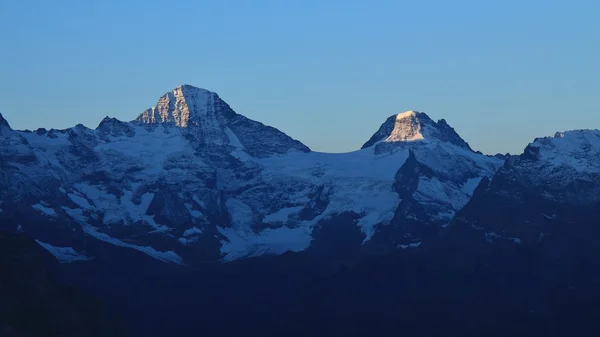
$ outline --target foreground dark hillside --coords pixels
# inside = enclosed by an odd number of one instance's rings
[[[354,263],[324,258],[319,252],[291,253],[282,256],[243,260],[226,264],[209,264],[194,270],[162,264],[124,250],[107,260],[99,258],[84,264],[70,264],[67,268],[70,280],[100,294],[113,305],[113,310],[128,317],[138,336],[150,337],[175,336],[458,336],[597,336],[600,331],[600,291],[593,279],[599,272],[590,264],[586,274],[582,273],[588,260],[577,265],[577,275],[568,265],[577,261],[568,257],[561,262],[549,258],[544,252],[524,247],[476,244],[473,240],[469,247],[459,246],[452,231],[443,234],[438,241],[416,249],[400,251],[394,254],[357,258]],[[468,244],[470,233],[460,233],[460,244]]]
[[[105,308],[98,300],[79,291],[74,288],[60,284],[53,279],[49,266],[56,267],[57,261],[41,247],[31,239],[23,235],[9,233],[0,231],[0,336],[5,337],[75,337],[84,336],[94,337],[125,336],[125,329],[106,317]]]

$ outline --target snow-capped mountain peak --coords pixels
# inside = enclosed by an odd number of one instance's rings
[[[407,141],[417,141],[425,139],[422,133],[422,125],[420,120],[418,116],[424,113],[417,112],[410,110],[396,115],[393,131],[390,134],[385,140],[386,142]]]
[[[572,130],[574,131],[558,132],[552,137],[537,138],[534,142],[530,144],[525,151],[525,158],[535,158],[537,162],[543,163],[544,167],[553,169],[547,174],[551,175],[559,167],[569,169],[575,172],[600,172],[600,130]]]
[[[215,101],[219,99],[217,94],[205,89],[198,88],[188,85],[181,85],[177,87],[161,96],[156,105],[156,106],[143,112],[136,120],[148,124],[164,123],[162,124],[172,124],[178,127],[198,126],[202,124],[214,124],[218,123],[217,109],[215,109]]]
[[[135,122],[144,125],[161,125],[180,128],[184,134],[197,141],[198,145],[232,146],[241,149],[252,156],[261,157],[285,153],[292,148],[304,152],[310,151],[305,145],[276,129],[238,114],[224,101],[216,93],[189,85],[181,85],[161,96],[156,105],[140,114]]]
[[[455,131],[452,127],[448,125],[443,118],[437,122],[433,121],[426,113],[410,110],[389,117],[381,126],[377,132],[373,135],[369,141],[364,144],[362,148],[367,148],[380,143],[398,143],[403,144],[409,142],[420,142],[427,143],[435,141],[447,142],[463,148],[471,150],[469,146]]]

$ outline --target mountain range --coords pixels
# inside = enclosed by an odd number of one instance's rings
[[[434,122],[425,113],[410,111],[391,116],[359,151],[334,154],[315,152],[276,129],[238,115],[215,93],[185,85],[162,96],[156,106],[143,112],[131,123],[106,117],[94,131],[81,125],[65,130],[13,131],[6,121],[2,121],[3,208],[4,228],[30,233],[57,254],[66,250],[71,254],[65,260],[93,258],[93,252],[87,250],[84,243],[88,237],[137,250],[161,260],[181,264],[220,259],[226,261],[247,257],[306,250],[321,227],[336,221],[351,222],[362,230],[361,244],[378,248],[416,246],[426,236],[449,224],[458,210],[465,206],[482,177],[491,178],[502,163],[501,159],[475,153],[444,120]]]
[[[490,288],[475,286],[480,280],[505,297],[498,300],[497,310],[509,308],[526,319],[553,318],[571,303],[595,303],[600,275],[600,246],[597,242],[600,211],[600,130],[575,130],[533,140],[520,155],[485,155],[472,149],[445,120],[434,121],[423,112],[409,111],[390,116],[359,150],[346,153],[318,153],[276,129],[238,114],[215,93],[183,84],[160,97],[155,107],[146,110],[129,123],[107,117],[93,130],[80,125],[64,130],[16,131],[0,114],[0,230],[25,233],[62,262],[63,279],[101,295],[116,304],[138,284],[149,281],[144,297],[167,285],[182,288],[175,293],[212,304],[202,306],[205,317],[236,313],[260,319],[234,306],[262,300],[231,280],[242,281],[274,294],[290,294],[283,284],[304,285],[291,300],[264,306],[271,309],[292,303],[303,309],[316,294],[336,294],[338,285],[362,279],[365,272],[375,280],[399,278],[398,301],[419,302],[414,293],[433,298],[432,289],[445,279],[448,287],[465,296],[463,302],[489,295]],[[153,298],[155,306],[178,304],[182,312],[168,324],[188,316],[193,304]],[[210,285],[230,293],[212,303],[205,287]],[[138,313],[134,320],[148,330],[150,313]],[[376,269],[393,256],[400,270]],[[148,300],[131,300],[138,311]],[[403,284],[409,280],[421,280],[422,286]],[[319,265],[318,277],[312,274],[314,265]],[[205,279],[212,274],[219,286]],[[99,278],[112,285],[97,285]],[[281,289],[271,285],[279,278]],[[457,298],[447,299],[451,304],[462,301]],[[330,310],[341,310],[340,301]],[[320,302],[309,308],[329,306]],[[125,280],[112,281],[116,274]],[[355,311],[346,317],[361,316]]]

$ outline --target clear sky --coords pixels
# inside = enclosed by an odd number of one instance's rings
[[[0,112],[17,129],[64,128],[80,123],[93,128],[106,115],[131,121],[143,110],[154,105],[160,95],[183,83],[214,90],[240,114],[276,127],[318,151],[341,152],[359,148],[389,115],[410,109],[427,112],[434,119],[445,118],[472,147],[487,153],[508,152],[519,153],[534,137],[550,135],[559,130],[600,127],[600,0],[505,0],[501,1],[393,0],[269,0],[156,1],[150,0],[0,0]]]

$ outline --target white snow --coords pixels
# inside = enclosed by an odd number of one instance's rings
[[[164,164],[170,158],[185,154],[187,163],[195,167],[206,166],[202,161],[193,155],[193,150],[189,143],[183,136],[180,129],[176,128],[166,128],[160,124],[157,127],[150,129],[140,126],[134,126],[135,137],[120,136],[118,137],[112,137],[110,142],[97,145],[94,149],[106,158],[107,165],[116,166],[124,166],[129,167],[134,165],[141,166],[142,170],[141,175],[148,177],[155,177],[164,171]]]
[[[543,163],[550,164],[545,166],[543,172],[551,176],[556,174],[560,174],[560,170],[553,170],[554,167],[566,166],[578,173],[596,173],[600,172],[600,130],[576,130],[559,133],[554,137],[540,138],[529,146],[540,148],[540,158]]]
[[[87,221],[88,221],[87,217],[85,217],[82,210],[80,209],[72,209],[64,206],[62,207],[61,207],[71,218],[77,222],[82,225],[87,225]]]
[[[193,205],[189,203],[185,203],[184,205],[188,210],[190,215],[195,218],[203,218],[204,216],[201,211],[195,210],[193,209]]]
[[[546,234],[545,232],[541,232],[538,238],[538,242],[540,242],[545,238]]]
[[[495,240],[498,239],[503,239],[511,241],[516,244],[522,244],[522,242],[520,238],[502,236],[494,232],[486,232],[485,235],[486,240],[491,243]]]
[[[237,231],[233,228],[225,228],[217,227],[220,233],[226,237],[228,241],[222,241],[221,253],[224,254],[223,260],[228,261],[232,261],[240,258],[258,256],[266,254],[278,255],[290,251],[302,251],[309,247],[312,240],[311,231],[309,227],[303,226],[291,229],[284,227],[273,229],[267,229],[258,234],[252,233],[251,231],[243,232]]]
[[[388,138],[383,141],[388,142],[405,142],[420,141],[425,140],[425,138],[421,131],[422,131],[421,124],[418,119],[415,111],[406,111],[397,115],[393,131],[390,134]]]
[[[196,235],[202,234],[203,231],[200,229],[196,227],[192,227],[192,228],[187,229],[183,234],[184,237],[188,237]]]
[[[548,219],[552,220],[556,218],[556,215],[546,215],[548,214],[541,213],[541,215]]]
[[[418,247],[423,243],[421,242],[415,242],[407,245],[406,244],[400,245],[399,246],[400,248],[405,249],[410,248],[414,248]]]
[[[179,86],[172,91],[167,93],[160,98],[156,106],[144,112],[137,120],[147,123],[173,123],[178,127],[187,127],[190,122],[199,121],[210,126],[213,126],[218,123],[215,119],[213,110],[214,108],[211,104],[213,93],[203,89],[195,88],[188,86]]]
[[[88,223],[88,218],[83,213],[82,209],[73,209],[66,207],[61,207],[68,215],[79,223],[85,233],[97,239],[110,243],[114,245],[137,250],[161,261],[179,264],[183,264],[183,259],[174,252],[172,251],[161,252],[149,246],[140,246],[127,243],[103,233],[97,231],[97,229]]]
[[[73,193],[67,193],[68,197],[76,204],[84,209],[88,209],[92,207],[89,203],[85,198],[80,196]]]
[[[35,240],[37,243],[53,255],[61,263],[68,263],[76,261],[83,261],[88,260],[88,257],[75,251],[72,247],[57,247],[41,241]]]
[[[457,213],[453,210],[445,210],[431,216],[435,221],[439,221],[442,222],[442,227],[447,227],[450,223],[456,214]]]
[[[84,209],[88,209],[91,207],[86,200],[91,200],[98,210],[103,211],[103,223],[107,225],[124,222],[126,224],[134,223],[138,221],[142,221],[155,228],[155,231],[164,232],[169,231],[168,227],[156,223],[153,216],[145,214],[154,196],[154,193],[146,193],[141,196],[141,201],[138,206],[132,201],[133,193],[128,190],[122,190],[123,195],[119,199],[114,195],[106,192],[99,187],[81,183],[74,186],[85,197],[81,197],[75,194],[68,194],[73,201]]]
[[[474,191],[482,180],[482,177],[477,177],[475,178],[471,178],[469,179],[462,185],[461,190],[464,193],[469,196],[472,196]]]
[[[235,134],[230,128],[226,128],[225,130],[225,134],[226,134],[229,140],[229,144],[237,148],[243,148],[243,146],[238,138]]]
[[[141,220],[147,223],[156,229],[154,232],[166,232],[170,230],[167,226],[160,225],[155,222],[154,216],[146,214],[148,208],[152,201],[154,197],[154,193],[146,193],[141,196],[141,200],[140,205],[136,205],[136,204],[132,202],[132,192],[128,191],[123,191],[124,195],[120,199],[120,206],[121,214],[125,215],[129,219],[134,222]]]
[[[434,213],[433,218],[445,224],[466,203],[483,175],[491,176],[502,161],[487,158],[455,145],[436,140],[435,130],[429,124],[420,122],[421,113],[409,111],[396,115],[392,132],[379,142],[390,142],[388,153],[375,153],[375,147],[347,153],[306,153],[293,149],[284,154],[258,159],[246,153],[240,139],[246,140],[243,134],[236,135],[233,124],[215,110],[215,93],[187,86],[181,86],[162,97],[155,107],[142,113],[136,122],[128,124],[135,136],[115,136],[103,134],[90,141],[99,160],[81,174],[103,171],[116,182],[122,195],[114,196],[105,186],[84,182],[70,166],[79,167],[78,158],[67,151],[70,144],[67,133],[57,133],[57,138],[23,132],[37,158],[46,165],[58,167],[57,174],[70,173],[79,183],[62,190],[79,209],[62,208],[82,225],[89,234],[117,245],[125,245],[161,259],[172,259],[162,253],[109,237],[88,224],[88,219],[107,227],[119,223],[133,225],[141,221],[153,227],[155,232],[172,233],[169,228],[156,223],[153,216],[146,214],[155,194],[143,193],[139,206],[133,200],[143,184],[161,182],[180,188],[184,205],[195,222],[205,221],[203,211],[213,204],[213,189],[195,177],[215,171],[218,192],[228,197],[224,204],[231,215],[232,227],[220,230],[227,239],[221,248],[226,259],[304,249],[310,244],[310,233],[318,222],[344,212],[352,212],[361,215],[356,224],[366,236],[365,243],[373,237],[376,225],[390,223],[400,200],[393,188],[396,173],[408,157],[408,147],[414,151],[418,160],[437,172],[448,172],[452,177],[422,178],[413,197]],[[247,170],[216,165],[208,166],[200,157],[212,158],[213,153],[204,153],[187,140],[199,136],[215,145],[221,145],[242,163]],[[310,196],[319,186],[323,188],[328,207],[313,220],[292,224],[293,214],[299,212],[310,200]],[[277,223],[284,226],[255,233],[251,227],[262,218],[264,223]],[[199,234],[186,231],[180,241],[185,244],[192,244]],[[33,207],[48,216],[56,212],[45,205],[39,204]],[[273,208],[273,200],[284,198],[280,204],[295,205],[278,210]],[[79,130],[87,136],[94,137],[95,130]]]
[[[105,209],[113,207],[117,202],[117,198],[113,194],[109,194],[99,187],[90,185],[86,183],[79,183],[74,185],[74,186],[86,201],[89,204],[88,200],[91,200],[96,208],[101,209]],[[81,200],[75,196],[75,200],[77,200],[82,204],[76,203],[85,209],[85,203]],[[73,198],[69,197],[74,201]]]
[[[285,222],[287,221],[289,216],[292,214],[299,212],[303,207],[302,206],[299,206],[295,207],[283,208],[273,213],[266,215],[263,220],[264,223],[270,223]]]
[[[194,243],[198,241],[198,236],[203,233],[202,229],[200,229],[196,227],[193,227],[188,229],[183,233],[183,237],[179,238],[178,240],[184,245],[189,245]]]
[[[55,133],[56,138],[52,138],[45,135],[39,135],[35,133],[31,133],[19,132],[20,135],[26,138],[32,150],[42,165],[46,165],[64,169],[58,158],[58,153],[68,146],[69,142],[67,133]]]
[[[48,216],[53,217],[57,216],[57,214],[55,210],[51,208],[45,206],[40,203],[32,205],[32,209],[33,208]]]
[[[232,228],[224,228],[218,227],[219,232],[228,239],[222,242],[221,252],[224,256],[224,260],[229,261],[244,257],[256,256],[264,254],[282,254],[287,251],[300,251],[305,249],[310,245],[312,228],[308,226],[301,226],[292,229],[285,227],[264,230],[258,234],[253,232],[250,226],[252,224],[253,212],[250,206],[235,198],[231,198],[226,201],[226,206],[232,217]]]
[[[194,237],[187,237],[189,238],[183,237],[179,238],[178,241],[183,245],[190,245],[195,243],[198,241],[198,237],[196,236]]]
[[[429,202],[434,201],[443,204],[450,204],[454,210],[458,210],[468,202],[470,195],[462,192],[460,188],[456,187],[450,182],[442,182],[436,178],[430,178],[422,177],[419,181],[417,190],[414,197],[418,201]]]
[[[104,233],[98,232],[94,227],[90,225],[85,225],[83,229],[85,233],[95,238],[112,244],[118,246],[135,249],[161,261],[174,263],[179,264],[183,264],[183,259],[173,251],[169,251],[163,252],[157,250],[149,246],[140,246],[127,243],[115,238],[111,237]]]
[[[199,199],[198,196],[194,195],[192,199],[201,207],[204,208],[206,208],[206,206],[205,202]]]
[[[305,197],[314,186],[322,184],[330,187],[329,204],[325,212],[314,220],[303,224],[310,227],[314,225],[321,219],[347,211],[365,215],[358,223],[361,229],[367,236],[367,241],[372,235],[375,224],[390,221],[399,202],[398,194],[392,190],[396,172],[404,163],[408,155],[408,151],[399,151],[386,155],[375,155],[372,147],[359,151],[335,154],[314,152],[310,153],[292,152],[284,156],[276,156],[264,159],[258,161],[263,168],[262,178],[271,185],[287,185],[292,180],[305,185],[307,190],[299,191],[299,196]],[[290,209],[272,216],[282,219]],[[264,222],[274,219],[270,217]]]
[[[241,201],[235,198],[229,198],[226,202],[226,206],[231,216],[232,224],[233,227],[238,230],[249,230],[249,225],[253,224],[252,223],[253,215],[252,209],[248,205]]]

